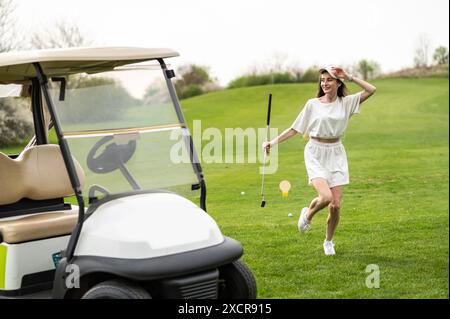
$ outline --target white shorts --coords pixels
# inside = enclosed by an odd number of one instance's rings
[[[341,141],[334,143],[323,143],[310,139],[308,143],[305,145],[304,154],[306,168],[310,185],[313,178],[321,177],[327,180],[330,188],[336,186],[349,184],[349,175],[347,158],[344,146]]]

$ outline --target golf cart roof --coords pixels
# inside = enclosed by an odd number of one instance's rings
[[[36,77],[36,73],[33,64],[37,62],[41,64],[42,69],[47,76],[60,76],[84,72],[89,73],[94,73],[111,70],[115,67],[132,63],[136,63],[156,59],[174,57],[180,55],[174,50],[163,48],[146,48],[124,47],[74,47],[63,49],[53,49],[9,52],[5,53],[0,53],[0,84],[24,83],[28,83],[31,78]]]

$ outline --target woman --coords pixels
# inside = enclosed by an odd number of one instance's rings
[[[309,100],[291,127],[269,142],[263,143],[263,147],[267,153],[275,144],[280,143],[299,133],[309,139],[304,151],[304,157],[310,185],[314,187],[317,192],[317,197],[313,199],[308,207],[304,207],[301,211],[298,223],[298,230],[303,233],[309,230],[312,219],[317,212],[328,206],[329,213],[327,221],[326,237],[323,246],[326,255],[334,255],[335,251],[332,239],[340,218],[340,210],[344,184],[349,184],[349,177],[346,153],[341,140],[351,116],[360,112],[360,105],[375,93],[376,87],[367,82],[352,76],[339,67],[330,66],[320,70],[319,89],[317,97]],[[346,94],[346,87],[343,80],[352,81],[364,90],[351,96]]]

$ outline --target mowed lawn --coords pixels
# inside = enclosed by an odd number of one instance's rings
[[[300,235],[296,226],[300,209],[308,205],[315,193],[307,183],[303,154],[304,139],[299,136],[281,144],[278,150],[278,171],[265,177],[266,208],[261,208],[261,186],[260,163],[202,163],[208,188],[207,207],[224,234],[242,242],[245,252],[243,258],[253,271],[258,282],[258,298],[449,298],[449,139],[449,104],[448,79],[391,79],[374,81],[378,89],[374,96],[362,105],[361,114],[352,117],[344,141],[349,160],[351,184],[345,187],[341,221],[334,239],[337,256],[325,256],[322,247],[325,232],[327,212],[323,211],[315,215],[310,233]],[[277,127],[280,132],[291,124],[306,101],[316,94],[317,84],[294,84],[267,86],[229,90],[180,101],[191,128],[193,120],[201,120],[203,130],[209,127],[219,128],[224,136],[224,128],[264,128],[268,93],[273,94],[271,127]],[[365,271],[368,265],[376,265],[379,269],[380,288],[366,287],[366,277],[375,273]],[[278,185],[285,178],[293,184],[288,198],[282,198]],[[353,93],[360,89],[352,85],[349,90]],[[212,141],[204,140],[203,146]],[[290,219],[287,213],[294,213]]]
[[[282,144],[278,147],[278,171],[265,177],[266,208],[261,208],[261,186],[260,163],[202,163],[208,189],[207,208],[224,234],[240,241],[244,247],[244,261],[250,266],[257,280],[259,298],[449,298],[449,231],[449,104],[448,79],[392,79],[374,81],[379,91],[362,106],[361,113],[351,119],[344,141],[349,160],[351,184],[345,187],[341,221],[334,239],[337,256],[324,256],[322,246],[325,232],[327,211],[316,214],[310,233],[301,235],[297,230],[297,220],[301,208],[308,205],[315,193],[307,183],[303,157],[303,147],[306,142],[300,135]],[[193,129],[193,120],[201,120],[202,129],[218,128],[224,138],[225,128],[265,128],[268,93],[274,94],[271,127],[278,128],[280,132],[291,124],[307,100],[316,94],[317,84],[290,84],[227,90],[181,101],[189,127]],[[379,269],[380,288],[367,288],[366,283],[368,265],[376,265]],[[288,197],[283,199],[277,185],[286,178],[293,185]],[[7,153],[19,152],[22,146],[1,149]],[[351,93],[359,91],[356,86],[350,86]],[[204,140],[203,146],[212,141]],[[295,215],[289,219],[288,213]]]

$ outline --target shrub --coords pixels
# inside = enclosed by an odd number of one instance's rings
[[[380,72],[380,67],[378,63],[374,61],[370,61],[365,59],[361,59],[357,64],[355,70],[361,75],[364,80],[367,80],[376,77]]]
[[[437,48],[436,47],[435,53],[434,51],[433,58],[434,62],[435,62],[440,65],[449,63],[449,53],[447,47],[441,46]]]
[[[215,80],[209,75],[208,68],[199,65],[191,64],[180,67],[178,71],[182,77],[175,80],[174,84],[177,94],[180,99],[188,98],[208,92],[220,89]]]
[[[180,97],[180,99],[183,99],[199,95],[203,94],[204,92],[200,86],[196,84],[192,84],[184,88],[183,92],[181,92]]]
[[[273,72],[275,73],[254,74],[241,76],[233,80],[229,83],[228,88],[233,88],[254,86],[261,85],[273,84],[288,83],[293,83],[297,82],[296,80],[296,76],[288,72]]]
[[[318,82],[319,78],[319,67],[313,66],[314,67],[309,67],[305,72],[302,77],[302,82],[311,82],[315,83]]]
[[[0,98],[0,146],[6,146],[20,143],[30,138],[34,133],[34,129],[30,107],[30,100],[23,98],[8,98]]]

